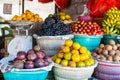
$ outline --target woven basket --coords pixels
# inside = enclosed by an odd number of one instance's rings
[[[46,55],[51,56],[57,53],[61,48],[60,47],[65,43],[63,42],[67,39],[72,39],[73,37],[73,35],[69,35],[57,36],[41,36],[33,35],[36,40],[37,44],[39,44],[41,46],[41,50],[45,51],[46,53]]]
[[[98,65],[95,69],[95,73],[94,71],[95,76],[99,79],[106,80],[120,80],[120,64],[115,63],[117,64],[113,63],[111,63],[100,61],[98,61]]]
[[[80,68],[74,68],[68,67],[64,67],[60,65],[56,64],[55,65],[53,68],[54,76],[55,76],[55,80],[88,80],[86,79],[90,78],[94,71],[94,69],[97,65],[97,60],[93,66],[91,66]]]

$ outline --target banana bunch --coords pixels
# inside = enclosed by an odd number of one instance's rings
[[[109,9],[104,15],[102,22],[102,26],[103,30],[106,30],[106,34],[111,34],[109,35],[116,34],[120,34],[120,10],[116,7],[112,7],[114,8]]]

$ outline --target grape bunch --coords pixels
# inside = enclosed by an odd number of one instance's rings
[[[70,33],[70,29],[69,25],[65,24],[64,23],[60,21],[60,17],[56,14],[52,15],[51,17],[51,15],[47,17],[42,25],[42,27],[38,35],[41,36],[52,36],[63,35],[67,35],[72,33]]]

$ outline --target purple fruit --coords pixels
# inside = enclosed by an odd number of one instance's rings
[[[38,56],[34,53],[31,53],[27,55],[27,59],[31,61],[35,60],[37,57]]]
[[[23,69],[24,67],[24,62],[21,60],[15,60],[13,64],[13,68],[14,67],[18,69]]]
[[[44,52],[43,51],[40,51],[36,52],[36,53],[38,57],[38,58],[42,58],[42,59],[46,56]]]
[[[17,59],[22,60],[26,58],[26,52],[22,51],[19,51],[17,54]]]
[[[25,67],[26,69],[30,69],[34,68],[34,62],[32,61],[26,61],[25,63]]]
[[[32,54],[36,52],[32,49],[28,51],[27,54]]]
[[[35,67],[37,68],[44,67],[45,66],[44,62],[46,62],[42,59],[36,59],[35,62]]]

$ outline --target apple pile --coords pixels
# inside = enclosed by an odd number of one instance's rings
[[[27,53],[23,51],[20,51],[18,52],[16,57],[13,62],[13,67],[19,69],[28,69],[39,68],[43,67],[48,66],[51,62],[50,58],[46,56],[45,52],[44,52],[40,50],[40,46],[38,45],[34,46],[34,49],[29,50]]]
[[[105,45],[101,43],[99,47],[96,48],[92,55],[94,57],[99,60],[104,61],[116,63],[120,62],[120,44],[117,43],[117,45],[114,40],[110,40],[108,44]]]
[[[95,65],[93,64],[95,63],[94,60],[91,55],[89,50],[84,46],[81,46],[78,42],[74,42],[70,39],[66,39],[64,43],[61,47],[61,49],[58,53],[53,56],[52,60],[57,64],[59,64],[63,66],[76,67],[83,67]]]
[[[90,21],[77,21],[79,22],[72,23],[70,27],[70,31],[74,34],[81,34],[94,35],[99,35],[103,34],[104,31],[102,29],[99,25],[98,23]]]

